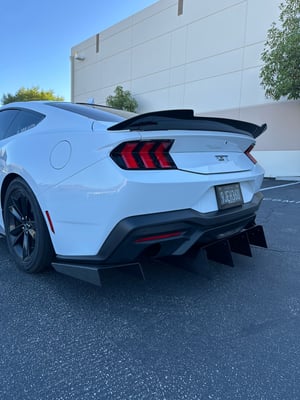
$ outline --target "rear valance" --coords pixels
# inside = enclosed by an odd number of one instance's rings
[[[205,117],[200,117],[194,116],[194,110],[183,109],[181,110],[168,110],[152,112],[141,114],[118,123],[107,129],[111,131],[125,130],[138,131],[151,131],[174,130],[190,130],[213,131],[229,132],[234,133],[245,134],[256,138],[266,130],[267,126],[266,124],[259,126],[255,124],[243,121],[223,118]]]

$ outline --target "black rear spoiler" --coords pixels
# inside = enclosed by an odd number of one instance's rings
[[[245,134],[256,138],[264,132],[267,128],[266,124],[259,126],[252,123],[232,119],[208,117],[200,117],[194,116],[194,111],[189,109],[179,109],[177,110],[167,110],[151,112],[138,115],[118,123],[108,128],[109,131],[128,130],[133,131],[184,130],[220,131],[234,133]]]

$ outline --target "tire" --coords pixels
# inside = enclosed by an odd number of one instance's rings
[[[9,185],[4,199],[3,214],[7,242],[9,251],[17,265],[20,269],[28,273],[36,273],[45,269],[50,266],[54,253],[48,230],[38,203],[32,191],[22,179],[16,177]]]

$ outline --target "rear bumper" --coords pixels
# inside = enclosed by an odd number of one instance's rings
[[[96,256],[85,256],[57,257],[57,262],[69,262],[89,265],[94,264],[108,267],[112,265],[137,262],[146,257],[162,257],[174,255],[182,255],[195,245],[204,246],[212,242],[233,236],[242,230],[255,225],[255,216],[263,197],[261,193],[256,193],[251,202],[238,207],[221,211],[206,213],[200,213],[191,209],[181,210],[129,217],[119,222],[113,229]]]

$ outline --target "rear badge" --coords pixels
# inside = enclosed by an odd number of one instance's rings
[[[216,157],[218,161],[223,162],[228,161],[228,156],[226,155],[217,155],[214,157]]]

